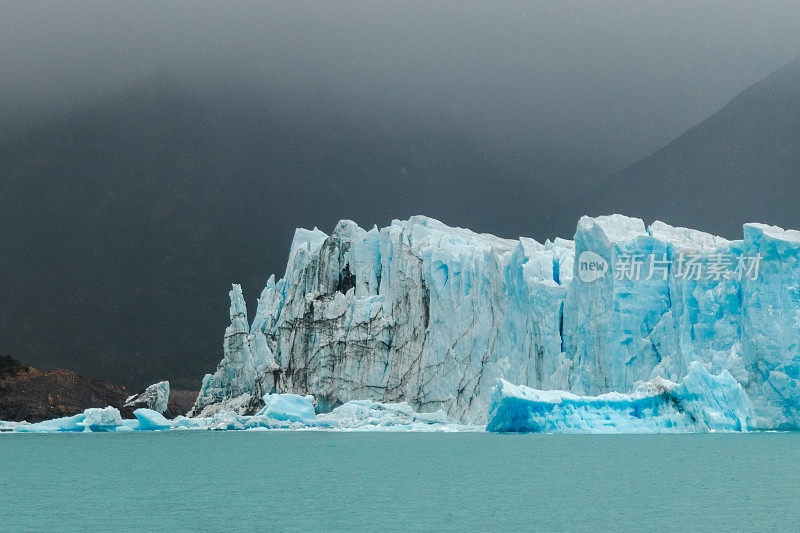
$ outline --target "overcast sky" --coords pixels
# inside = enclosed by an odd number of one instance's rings
[[[380,99],[423,113],[426,106],[471,116],[475,121],[515,128],[528,128],[534,122],[545,122],[556,138],[571,138],[577,146],[601,142],[606,148],[596,155],[600,167],[613,170],[653,150],[719,108],[742,89],[800,54],[800,2],[645,2],[638,0],[622,2],[418,2],[222,3],[180,2],[3,2],[0,20],[1,103],[5,137],[39,117],[70,109],[154,71],[203,66],[231,76],[249,77],[253,82],[286,90],[317,87],[357,105]]]
[[[167,378],[190,388],[219,361],[221,336],[228,322],[226,295],[231,282],[241,282],[251,309],[269,274],[282,274],[294,227],[318,227],[330,232],[340,218],[352,219],[367,227],[423,213],[450,224],[510,237],[570,237],[581,213],[599,214],[591,191],[612,173],[658,149],[729,102],[733,96],[800,55],[800,2],[484,2],[264,3],[0,1],[0,228],[0,263],[0,317],[0,350],[39,366],[62,366],[136,386]],[[657,179],[670,212],[679,216],[689,202],[677,199],[659,167],[632,200],[652,197],[649,183]],[[787,168],[795,147],[787,138],[787,156],[774,164]],[[786,212],[795,213],[792,194],[779,195]],[[744,112],[761,119],[759,106]],[[742,223],[726,211],[718,216]]]

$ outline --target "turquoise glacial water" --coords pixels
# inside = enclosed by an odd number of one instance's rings
[[[150,531],[355,530],[586,530],[798,530],[800,497],[800,433],[725,435],[603,436],[295,432],[202,432],[137,434],[0,434],[0,529],[11,531],[146,530]]]

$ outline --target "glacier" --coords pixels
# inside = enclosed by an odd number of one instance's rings
[[[0,422],[2,432],[301,429],[306,430],[450,431],[589,432],[673,432],[793,430],[800,428],[800,232],[756,223],[744,224],[742,239],[728,240],[696,230],[619,215],[580,218],[573,240],[507,239],[451,227],[423,215],[366,230],[351,221],[340,221],[329,236],[318,229],[296,230],[283,278],[269,277],[250,321],[240,285],[230,289],[230,324],[224,333],[223,356],[215,371],[205,376],[196,403],[188,414],[169,421],[159,413],[169,395],[168,382],[153,385],[125,409],[126,420],[113,407],[37,424]]]
[[[405,402],[416,412],[439,412],[460,423],[486,425],[494,387],[501,381],[542,391],[559,391],[589,398],[609,393],[634,394],[637,388],[658,378],[680,384],[696,363],[716,377],[725,371],[738,382],[753,405],[754,417],[746,419],[750,429],[798,429],[800,417],[800,232],[755,223],[743,225],[743,239],[731,241],[699,231],[618,215],[580,218],[573,240],[506,239],[449,226],[423,215],[366,230],[351,221],[340,221],[329,236],[318,229],[296,231],[283,278],[269,277],[250,322],[241,288],[235,284],[230,293],[230,324],[225,333],[222,359],[215,372],[206,376],[190,417],[210,418],[223,411],[250,417],[263,408],[265,395],[287,393],[313,396],[316,412],[324,415],[352,401]],[[721,256],[729,259],[732,268],[755,256],[760,260],[753,275],[737,276],[718,269]],[[628,277],[629,257],[658,258],[636,267],[652,275]],[[717,273],[710,277],[685,276],[687,268]]]
[[[449,417],[468,422],[484,420],[492,387],[500,377],[524,384],[566,385],[567,372],[562,363],[559,329],[564,293],[572,272],[572,242],[561,239],[543,244],[524,238],[514,241],[450,227],[425,217],[414,217],[407,221],[395,221],[388,228],[365,231],[349,220],[340,222],[329,237],[319,230],[296,230],[285,275],[278,281],[271,277],[260,297],[253,323],[248,325],[246,304],[238,284],[231,290],[230,325],[225,333],[224,357],[215,373],[205,377],[192,416],[210,416],[223,407],[251,414],[260,408],[262,395],[273,392],[315,396],[318,410],[327,411],[349,401],[368,399],[386,403],[407,401],[418,411],[444,410]]]

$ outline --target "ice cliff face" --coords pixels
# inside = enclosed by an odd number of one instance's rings
[[[320,231],[298,230],[292,244],[285,277],[276,283],[272,277],[261,295],[252,325],[248,328],[244,302],[238,285],[231,292],[231,325],[225,333],[224,358],[215,374],[206,377],[193,414],[212,414],[225,400],[241,406],[271,391],[313,395],[323,411],[353,399],[370,399],[385,402],[409,401],[415,408],[427,411],[442,409],[457,420],[484,420],[491,389],[500,376],[523,385],[564,386],[567,372],[559,366],[561,347],[559,332],[562,302],[572,271],[572,242],[561,240],[543,245],[531,239],[507,240],[450,227],[423,216],[405,221],[394,221],[390,227],[365,231],[352,222],[341,221],[329,237]]]
[[[226,330],[223,359],[215,373],[205,377],[193,414],[208,416],[223,408],[252,414],[264,406],[260,399],[268,393],[312,394],[321,413],[351,400],[405,401],[421,412],[442,409],[449,417],[468,422],[485,422],[493,388],[500,379],[541,390],[561,390],[593,396],[609,392],[631,393],[638,383],[658,378],[681,381],[695,361],[715,375],[727,370],[743,387],[755,407],[754,427],[800,427],[800,233],[756,224],[745,225],[743,240],[733,241],[656,222],[647,229],[641,220],[617,215],[580,219],[574,242],[560,239],[542,244],[530,239],[508,240],[448,226],[421,216],[366,231],[349,221],[340,222],[329,237],[317,229],[296,231],[284,277],[276,282],[272,276],[260,297],[255,317],[250,325],[240,287],[231,290],[231,326]],[[755,269],[750,259],[760,257]],[[722,269],[721,256],[730,264]]]
[[[646,229],[640,220],[617,216],[581,219],[576,234],[576,273],[586,252],[595,253],[608,263],[610,271],[600,279],[587,281],[577,274],[569,288],[564,307],[564,353],[573,365],[568,390],[591,395],[612,391],[631,391],[636,382],[659,377],[679,381],[696,360],[714,374],[727,369],[743,386],[755,406],[758,427],[800,428],[800,390],[798,386],[800,355],[800,273],[797,262],[800,251],[800,233],[758,224],[745,224],[743,240],[729,241],[703,233],[656,222]],[[640,268],[639,275],[627,275]],[[634,266],[630,258],[640,258]]]

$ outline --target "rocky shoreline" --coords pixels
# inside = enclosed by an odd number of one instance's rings
[[[126,387],[117,385],[101,380],[85,378],[70,370],[60,368],[52,370],[42,370],[28,366],[9,356],[0,355],[0,420],[36,422],[79,414],[89,408],[110,406],[122,409],[131,392]],[[165,415],[172,417],[189,412],[197,396],[197,391],[172,390]]]

